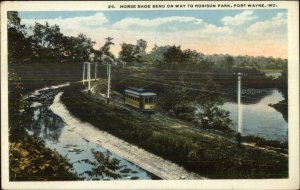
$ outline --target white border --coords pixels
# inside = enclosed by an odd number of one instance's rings
[[[169,1],[163,2],[148,1],[118,2],[114,1],[110,2],[97,2],[93,1],[75,2],[32,2],[28,1],[22,2],[1,2],[1,164],[2,188],[5,189],[298,189],[299,187],[299,1],[280,1],[268,2],[264,1],[260,2],[230,1],[217,2],[215,1],[180,1],[173,2]],[[7,23],[7,17],[6,12],[11,10],[24,11],[30,11],[37,10],[41,11],[52,10],[109,10],[107,5],[112,5],[127,4],[148,4],[152,5],[157,4],[186,4],[188,3],[207,4],[230,3],[274,3],[278,6],[276,9],[281,8],[288,9],[288,76],[289,112],[289,179],[270,179],[248,180],[173,180],[164,181],[160,180],[156,181],[104,181],[98,182],[94,181],[58,182],[8,182],[8,106],[7,102],[8,98],[7,79]],[[193,8],[193,10],[206,10],[211,8]],[[232,9],[248,9],[246,8],[229,8]],[[225,8],[212,8],[214,9],[223,9]],[[140,10],[150,10],[148,9],[137,9]],[[138,10],[136,9],[127,9],[130,10]],[[121,10],[117,8],[115,10]]]

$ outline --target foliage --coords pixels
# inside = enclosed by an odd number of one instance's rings
[[[51,60],[62,62],[73,61],[84,61],[89,59],[89,55],[93,50],[94,42],[84,34],[80,34],[76,37],[71,37],[65,36],[61,33],[59,25],[50,26],[47,21],[45,24],[36,22],[33,28],[26,28],[25,25],[21,25],[21,20],[18,15],[18,12],[10,11],[8,14],[8,51],[9,63],[36,62],[41,62],[45,61],[49,62]],[[32,35],[28,35],[26,32],[32,30]]]
[[[152,49],[149,53],[149,55],[153,58],[154,62],[154,63],[159,64],[162,60],[164,55],[171,46],[160,46],[154,45],[154,47]]]
[[[121,44],[121,50],[119,54],[119,58],[120,60],[125,62],[128,63],[133,63],[131,62],[135,61],[135,45],[131,44],[128,44],[125,43]]]
[[[160,97],[159,102],[159,106],[165,111],[174,113],[176,117],[179,117],[180,113],[193,112],[194,109],[191,106],[192,98],[194,97],[189,96],[189,94],[188,89],[183,86],[182,87],[178,86],[180,87],[168,88],[170,89],[166,90],[165,93]]]
[[[164,53],[163,58],[163,60],[161,60],[165,63],[163,64],[169,65],[173,65],[184,64],[185,59],[184,54],[182,51],[180,46],[176,46],[174,45],[167,49],[168,50]]]
[[[18,16],[18,12],[14,11],[9,11],[8,13],[7,11],[8,21],[7,25],[8,29],[8,61],[11,62],[17,63],[24,62],[28,61],[28,57],[32,56],[32,54],[30,50],[31,48],[30,41],[31,40],[25,37],[26,33],[26,29],[24,25],[21,24],[21,20]]]
[[[200,104],[199,104],[201,110],[197,112],[196,113],[196,117],[199,122],[200,119],[201,123],[201,126],[205,128],[211,128],[221,130],[229,130],[232,122],[230,118],[230,112],[220,108],[216,105],[216,102],[211,101],[207,101]]]
[[[114,57],[110,50],[110,46],[114,44],[111,37],[107,37],[104,46],[98,50],[93,49],[94,42],[84,34],[80,34],[76,37],[65,36],[60,30],[60,26],[56,25],[51,26],[47,23],[36,23],[33,27],[27,28],[21,24],[21,20],[18,16],[18,12],[11,10],[8,14],[8,55],[10,63],[33,62],[42,62],[52,60],[61,62],[78,61],[88,61],[89,53],[95,53],[98,60],[102,52],[110,57]],[[155,45],[150,53],[146,53],[147,43],[144,39],[140,39],[134,44],[122,43],[119,55],[119,60],[132,65],[141,66],[145,64],[156,64],[159,68],[174,69],[194,69],[209,72],[232,72],[233,69],[242,69],[246,70],[253,69],[278,69],[287,70],[287,59],[258,56],[259,57],[247,56],[235,56],[219,54],[207,55],[197,51],[188,49],[182,50],[180,46],[159,46]],[[32,36],[27,34],[32,32]]]
[[[244,55],[246,56],[234,56],[219,54],[214,54],[212,55],[205,55],[205,59],[214,63],[215,63],[215,67],[216,69],[222,67],[226,68],[226,64],[230,69],[230,67],[241,68],[250,69],[248,68],[265,69],[282,69],[286,70],[287,68],[287,59],[269,57],[257,56],[258,57]],[[218,64],[220,65],[218,67],[217,63]]]
[[[138,65],[141,65],[141,62],[145,63],[146,61],[147,63],[149,58],[146,53],[147,43],[145,40],[141,39],[139,39],[138,41],[137,39],[136,45],[124,43],[121,44],[121,50],[119,53],[119,60],[122,60],[120,61],[125,62],[130,65],[135,65],[133,64],[138,63]]]
[[[215,138],[205,133],[204,131],[198,132],[183,128],[179,129],[172,128],[161,123],[156,120],[149,119],[145,122],[146,117],[113,105],[107,105],[104,100],[98,100],[91,97],[78,91],[78,86],[71,86],[65,90],[61,98],[62,101],[73,114],[83,120],[128,142],[145,149],[164,158],[172,161],[182,166],[191,171],[193,171],[210,178],[278,178],[287,177],[288,173],[288,165],[287,158],[279,154],[265,151],[252,147],[246,147],[242,150],[238,149],[235,142],[221,138]]]
[[[111,153],[108,151],[105,153],[100,152],[93,149],[92,148],[92,153],[96,161],[92,161],[88,159],[83,159],[77,162],[80,163],[86,163],[92,166],[92,171],[86,171],[78,175],[80,175],[81,176],[85,174],[86,174],[92,179],[96,177],[100,176],[103,178],[106,176],[111,177],[114,179],[118,179],[122,176],[121,175],[114,172],[122,167],[119,164],[120,162],[121,161],[115,158],[111,158]]]
[[[272,148],[272,147],[278,150],[278,148],[280,152],[287,153],[288,146],[288,142],[281,142],[273,140],[267,140],[260,137],[254,136],[243,136],[242,139],[243,142],[251,143],[255,143],[258,146],[263,147]]]
[[[9,165],[10,173],[9,171],[10,180],[15,181],[29,181],[36,180],[40,181],[49,180],[76,180],[79,178],[71,172],[72,166],[67,162],[66,158],[62,157],[56,152],[46,148],[42,141],[33,137],[27,136],[17,142],[10,143],[9,150]]]
[[[110,37],[106,37],[108,38],[105,38],[105,44],[101,47],[99,51],[100,51],[100,52],[99,56],[104,55],[110,56],[110,57],[114,58],[114,55],[111,53],[110,48],[112,45],[115,45],[112,40],[114,39]]]
[[[66,158],[60,156],[57,152],[45,147],[44,142],[39,139],[26,134],[25,127],[31,124],[31,118],[23,114],[29,103],[23,99],[24,94],[36,88],[37,86],[30,84],[26,86],[24,84],[24,80],[23,75],[26,70],[19,68],[14,65],[9,65],[9,73],[8,77],[9,83],[8,94],[9,114],[9,177],[11,181],[15,181],[52,180],[78,180],[78,178],[72,170],[72,166],[68,162]],[[41,87],[46,84],[40,80],[38,86]],[[56,81],[51,81],[53,85]],[[22,70],[20,72],[17,68]]]
[[[269,104],[269,106],[273,107],[275,109],[281,113],[282,113],[283,117],[286,120],[284,121],[288,121],[288,104],[287,100],[282,100],[277,103],[273,104]]]
[[[137,41],[135,50],[137,54],[142,53],[146,53],[147,43],[148,42],[142,39],[140,39],[138,40]]]

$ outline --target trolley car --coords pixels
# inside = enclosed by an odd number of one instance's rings
[[[156,107],[157,98],[157,94],[153,92],[148,91],[142,88],[139,88],[129,87],[124,90],[124,104],[140,110],[140,111],[147,112],[153,112]]]

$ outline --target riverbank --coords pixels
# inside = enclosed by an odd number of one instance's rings
[[[285,98],[285,100],[283,100],[277,103],[273,104],[269,104],[270,107],[272,107],[283,115],[283,117],[287,122],[288,120],[288,102]]]
[[[60,98],[63,93],[59,93],[55,98],[53,104],[49,107],[52,111],[63,119],[66,124],[73,128],[74,132],[78,133],[88,140],[100,145],[104,148],[130,161],[148,171],[164,179],[204,179],[204,178],[194,173],[186,171],[185,169],[173,163],[146,151],[116,137],[106,132],[99,130],[95,130],[98,132],[95,134],[94,126],[86,122],[83,122],[71,115],[65,106],[61,103]]]
[[[9,180],[12,181],[70,181],[70,180],[74,181],[80,179],[74,171],[72,166],[65,157],[61,156],[57,151],[47,148],[44,141],[39,138],[27,134],[24,128],[32,126],[31,118],[28,116],[27,109],[30,105],[30,102],[25,98],[31,95],[22,95],[22,92],[27,90],[23,90],[21,85],[14,85],[17,83],[10,83],[9,104],[9,175]]]
[[[78,86],[71,85],[67,88],[62,96],[62,101],[71,113],[76,117],[83,121],[91,124],[101,130],[111,134],[129,143],[144,149],[167,160],[169,160],[183,167],[187,170],[209,178],[219,179],[258,178],[283,178],[288,176],[288,157],[282,155],[278,152],[268,151],[256,147],[248,146],[238,147],[235,140],[225,138],[221,135],[215,134],[213,139],[207,132],[201,130],[197,131],[182,127],[178,128],[170,125],[162,121],[158,121],[153,118],[134,112],[112,104],[108,105],[100,98],[93,98],[86,93],[82,92]]]

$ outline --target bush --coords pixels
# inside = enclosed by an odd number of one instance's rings
[[[236,147],[235,143],[222,138],[215,138],[192,131],[184,129],[176,129],[165,126],[161,123],[143,116],[137,115],[132,112],[113,105],[108,105],[103,101],[98,101],[79,91],[75,86],[70,86],[62,96],[62,101],[73,114],[83,120],[88,121],[95,126],[131,143],[147,150],[164,158],[172,161],[184,167],[189,170],[210,178],[276,178],[287,177],[288,169],[287,158],[278,154],[266,152],[255,148],[247,147],[241,150]],[[93,108],[101,116],[97,117],[89,117],[88,115]]]

